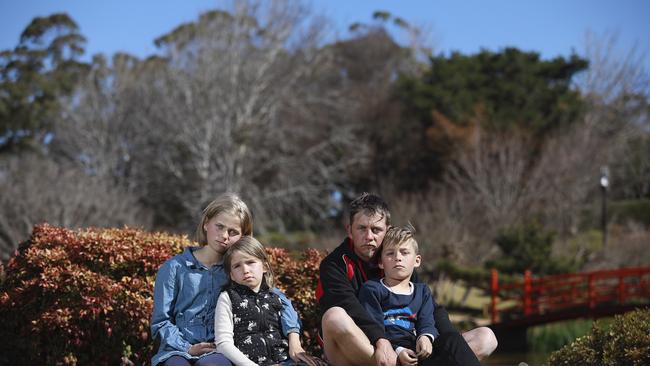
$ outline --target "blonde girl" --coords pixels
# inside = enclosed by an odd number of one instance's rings
[[[202,217],[197,227],[197,240],[200,246],[187,248],[181,253],[166,261],[160,268],[157,274],[154,289],[154,306],[151,321],[151,336],[160,343],[159,349],[152,359],[151,365],[178,366],[224,366],[231,365],[230,361],[216,351],[214,321],[216,302],[224,285],[228,283],[228,276],[224,270],[223,259],[226,250],[244,235],[251,235],[253,230],[252,216],[247,206],[236,194],[227,193],[218,197],[203,210]],[[300,327],[297,314],[286,297],[278,291],[278,295],[282,302],[282,325],[285,336],[290,331],[296,331]]]

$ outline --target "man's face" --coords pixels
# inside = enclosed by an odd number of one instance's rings
[[[370,260],[377,249],[381,244],[387,229],[386,220],[384,216],[377,214],[368,215],[366,212],[357,212],[353,218],[352,224],[347,227],[348,236],[353,244],[354,251],[360,258],[366,262]]]

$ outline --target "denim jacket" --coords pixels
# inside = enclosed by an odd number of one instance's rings
[[[154,339],[158,338],[160,342],[159,352],[153,356],[151,364],[155,366],[172,356],[178,355],[188,359],[199,359],[187,352],[192,344],[203,342],[214,342],[215,338],[214,327],[214,321],[216,304],[222,288],[229,282],[222,263],[209,268],[199,262],[192,253],[201,247],[188,247],[182,253],[171,258],[162,265],[157,274],[154,289],[154,304],[151,322],[151,332]],[[285,337],[291,332],[298,332],[300,328],[300,321],[297,314],[288,299],[278,288],[273,289],[279,295],[283,305],[281,323]]]

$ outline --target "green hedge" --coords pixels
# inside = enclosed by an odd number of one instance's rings
[[[149,331],[149,324],[153,303],[152,299],[153,285],[158,268],[167,259],[193,243],[185,237],[158,233],[149,233],[133,229],[91,229],[74,231],[47,225],[36,226],[30,240],[20,245],[17,254],[9,260],[0,290],[0,365],[38,364],[43,365],[114,365],[125,364],[148,365],[155,350]],[[318,266],[324,254],[313,250],[304,251],[298,259],[292,259],[286,250],[269,248],[280,286],[293,301],[303,320],[306,348],[319,353],[314,336],[318,317],[314,296]]]
[[[570,365],[619,366],[619,365],[642,366],[650,365],[650,310],[638,310],[622,315],[616,316],[610,327],[605,327],[599,322],[595,322],[591,332],[585,336],[579,338],[572,343],[551,354],[549,361],[549,366]]]

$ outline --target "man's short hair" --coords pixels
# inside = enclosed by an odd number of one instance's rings
[[[384,236],[382,244],[380,248],[376,253],[378,253],[378,258],[381,258],[381,253],[387,248],[394,248],[398,247],[402,244],[410,241],[415,252],[415,254],[419,254],[419,249],[417,241],[415,239],[414,235],[416,231],[414,227],[410,224],[403,226],[394,226],[389,228]]]
[[[370,193],[364,192],[350,203],[349,210],[349,224],[353,224],[354,217],[357,213],[361,212],[366,215],[371,216],[377,214],[386,219],[386,225],[390,225],[390,212],[387,204],[380,196]]]

